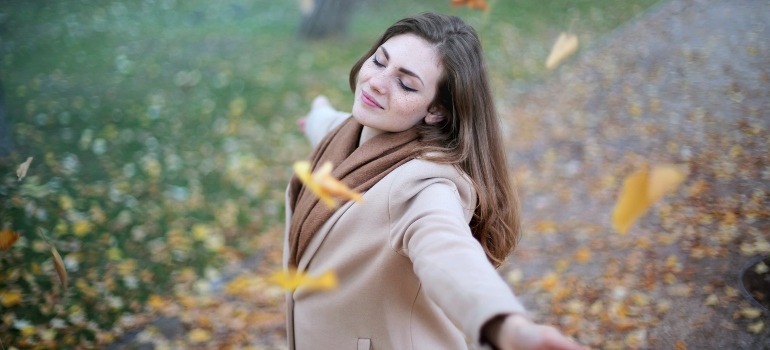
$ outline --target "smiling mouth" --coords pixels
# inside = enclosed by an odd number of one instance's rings
[[[382,109],[384,109],[376,100],[367,93],[364,91],[362,91],[361,100],[367,105],[371,107]]]

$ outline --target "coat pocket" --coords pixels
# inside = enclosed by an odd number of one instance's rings
[[[360,338],[358,339],[357,350],[373,350],[372,344],[370,339],[362,339]]]

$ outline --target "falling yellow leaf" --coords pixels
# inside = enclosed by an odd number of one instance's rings
[[[18,177],[18,181],[20,181],[25,177],[28,170],[33,159],[33,157],[28,157],[26,161],[24,163],[20,164],[18,168],[16,173]]]
[[[326,205],[330,208],[335,208],[338,202],[332,197],[336,197],[356,201],[362,201],[362,195],[351,190],[344,184],[331,176],[332,164],[329,162],[324,163],[321,167],[311,174],[311,164],[307,161],[299,161],[294,164],[294,171],[302,183]]]
[[[279,271],[271,275],[269,279],[283,289],[287,291],[293,291],[299,288],[310,290],[331,290],[336,288],[338,284],[337,275],[332,271],[326,271],[320,276],[316,277],[310,276],[303,272],[291,269],[293,270],[287,270]]]
[[[8,250],[17,242],[19,238],[19,234],[11,230],[2,230],[0,233],[0,250]]]
[[[656,167],[650,171],[645,168],[630,175],[624,180],[622,189],[612,215],[612,222],[614,229],[624,236],[636,220],[640,217],[658,200],[666,194],[673,191],[682,183],[686,176],[684,172],[673,166],[669,165],[663,165]]]
[[[65,290],[67,289],[67,273],[62,259],[60,255],[57,250],[53,247],[51,247],[51,251],[53,256],[54,265],[57,272],[59,276],[61,283]]]
[[[22,302],[21,293],[18,291],[2,291],[0,294],[0,302],[5,308],[9,308],[19,304]]]
[[[488,11],[489,7],[486,0],[451,0],[451,6],[462,6],[467,5],[471,9],[486,11]]]
[[[667,165],[662,165],[656,167],[651,171],[647,191],[647,199],[651,204],[657,201],[664,196],[664,195],[673,191],[683,182],[686,176],[685,173],[675,166]]]
[[[546,66],[549,70],[557,66],[557,65],[576,51],[578,47],[578,39],[576,35],[564,32],[562,32],[554,44],[546,61]]]
[[[200,343],[207,342],[212,339],[211,338],[211,333],[203,329],[197,328],[192,330],[188,333],[188,338],[190,342],[195,343]]]

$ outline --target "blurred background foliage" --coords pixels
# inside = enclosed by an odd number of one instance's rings
[[[654,0],[490,1],[488,13],[449,5],[449,0],[410,1],[359,1],[344,34],[311,41],[299,37],[300,4],[290,1],[245,0],[216,2],[195,0],[66,1],[3,1],[0,5],[0,83],[4,91],[5,125],[5,153],[0,155],[0,228],[16,231],[22,236],[12,249],[0,252],[0,340],[7,346],[27,347],[37,344],[49,347],[110,342],[108,335],[136,326],[150,295],[179,295],[180,281],[197,280],[186,293],[216,293],[223,269],[257,252],[260,233],[283,226],[283,197],[292,162],[305,158],[311,149],[294,124],[317,94],[325,94],[341,110],[349,109],[352,101],[347,83],[349,68],[387,26],[407,15],[426,10],[461,16],[477,30],[484,44],[495,91],[539,82],[547,73],[543,63],[559,31],[577,32],[583,48],[654,4]],[[37,230],[53,241],[63,258],[71,281],[66,291],[58,284],[49,250]],[[18,182],[14,170],[28,157],[34,157],[26,179]]]

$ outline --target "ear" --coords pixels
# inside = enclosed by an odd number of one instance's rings
[[[438,106],[434,106],[429,109],[427,114],[424,119],[426,124],[433,125],[437,124],[445,120],[446,116],[446,112],[444,108]]]

